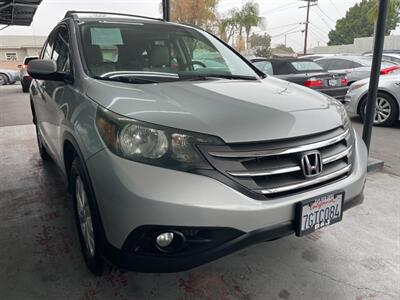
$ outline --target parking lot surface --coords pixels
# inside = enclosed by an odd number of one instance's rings
[[[31,122],[28,96],[20,91],[20,86],[0,87],[0,232],[0,299],[218,299],[354,299],[358,300],[377,299],[400,299],[400,201],[399,128],[379,128],[374,130],[372,154],[377,158],[386,159],[385,171],[368,174],[364,204],[346,212],[342,222],[303,238],[289,237],[275,241],[256,245],[209,264],[184,273],[168,274],[151,274],[129,273],[113,270],[98,279],[87,272],[81,257],[73,217],[71,200],[56,168],[52,163],[43,163],[38,154],[34,128]],[[360,129],[358,118],[353,118],[356,128]]]

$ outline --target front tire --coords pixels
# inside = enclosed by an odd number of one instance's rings
[[[100,223],[99,217],[96,212],[95,203],[95,198],[90,189],[89,190],[88,180],[85,175],[82,165],[79,158],[75,157],[72,164],[69,179],[74,202],[75,219],[76,221],[81,248],[82,253],[87,267],[94,275],[101,276],[104,271],[104,261],[101,254]]]
[[[0,74],[0,86],[5,85],[9,84],[8,83],[8,79],[7,76],[6,76],[2,74]]]
[[[37,141],[39,153],[43,161],[50,161],[52,160],[50,156],[47,151],[43,142],[43,139],[37,124],[35,124]]]
[[[376,111],[374,119],[374,126],[390,126],[394,124],[397,120],[399,112],[399,108],[396,102],[393,97],[385,93],[379,92],[378,91],[376,107]],[[360,106],[360,115],[363,120],[365,119],[367,99],[367,96],[363,101]]]

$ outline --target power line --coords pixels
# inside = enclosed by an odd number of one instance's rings
[[[276,37],[291,33],[293,32],[290,32],[300,27],[301,26],[300,24],[296,26],[291,28],[288,30],[278,34],[271,36],[272,37]]]
[[[301,24],[297,22],[295,23],[293,23],[280,26],[269,28],[266,29],[271,30],[282,28],[291,26]]]
[[[281,6],[273,8],[272,9],[267,11],[267,10],[262,13],[261,15],[267,15],[272,13],[275,12],[286,9],[293,8],[297,6],[297,3],[287,3],[289,4],[285,4]]]

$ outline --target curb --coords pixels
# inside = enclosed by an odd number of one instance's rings
[[[384,165],[384,161],[373,158],[369,158],[368,160],[368,164],[367,171],[370,172],[380,171],[383,170]]]

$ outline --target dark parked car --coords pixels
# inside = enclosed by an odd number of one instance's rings
[[[348,89],[347,82],[347,78],[345,73],[330,73],[313,61],[306,59],[274,59],[256,58],[250,60],[256,67],[266,74],[275,76],[275,77],[314,89],[340,100],[343,100]]]
[[[20,71],[20,79],[22,87],[22,89],[24,93],[28,93],[32,80],[31,76],[28,74],[27,69],[28,64],[30,61],[38,59],[38,57],[36,56],[28,56],[30,57],[25,57],[22,65],[19,65]]]

